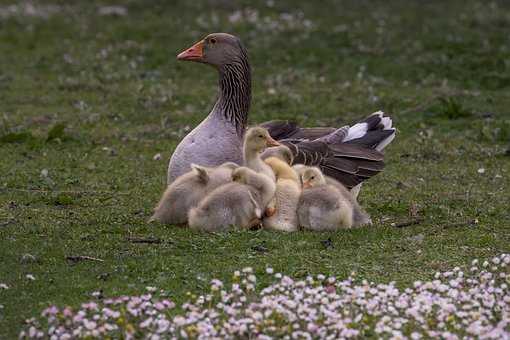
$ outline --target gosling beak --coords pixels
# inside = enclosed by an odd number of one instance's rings
[[[311,188],[312,186],[310,182],[309,181],[305,181],[304,183],[303,181],[303,189]]]
[[[201,40],[189,48],[177,55],[177,60],[192,61],[201,61],[203,57],[203,46],[204,42],[205,41]]]
[[[282,145],[271,137],[269,135],[266,139],[266,143],[267,147],[270,147],[278,146]]]

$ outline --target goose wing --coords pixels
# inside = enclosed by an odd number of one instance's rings
[[[278,120],[267,122],[260,125],[268,130],[272,138],[289,147],[294,155],[294,163],[312,166],[318,166],[325,174],[338,180],[347,187],[351,188],[382,171],[384,167],[384,157],[381,151],[394,139],[396,130],[392,127],[392,119],[380,111],[372,114],[363,120],[352,125],[339,128],[326,127],[322,128],[301,128],[294,122]]]
[[[378,150],[380,151],[393,140],[396,131],[393,125],[391,118],[380,111],[372,114],[363,120],[356,123],[350,126],[344,126],[340,128],[328,127],[301,128],[295,122],[283,120],[275,120],[263,123],[259,126],[266,128],[273,139],[278,140],[290,139],[298,141],[310,141],[319,140],[331,144],[345,143]]]
[[[283,120],[273,120],[259,125],[267,129],[273,139],[277,140],[286,139],[311,140],[314,140],[334,132],[337,128],[327,127],[305,128],[299,127],[295,122]]]
[[[376,150],[348,144],[330,144],[320,141],[307,141],[283,140],[280,142],[290,148],[294,156],[294,164],[304,164],[310,166],[316,166],[320,168],[324,174],[334,178],[350,189],[358,184],[382,171],[384,167],[383,154]]]

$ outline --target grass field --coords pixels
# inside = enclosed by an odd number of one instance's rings
[[[207,1],[130,1],[112,10],[102,1],[0,3],[0,282],[10,287],[0,291],[0,338],[15,338],[27,317],[36,315],[50,303],[76,305],[90,298],[92,292],[102,290],[105,296],[142,293],[147,285],[167,289],[175,302],[184,301],[186,292],[201,292],[213,277],[229,281],[233,271],[249,265],[261,273],[267,265],[298,278],[314,272],[344,277],[353,271],[370,281],[409,283],[419,279],[430,279],[436,271],[466,265],[474,258],[491,256],[510,250],[510,4],[502,1],[399,1],[387,2],[325,1],[321,6],[307,1],[228,2],[211,0]],[[165,186],[167,162],[177,142],[209,112],[215,97],[217,75],[213,69],[199,64],[176,62],[175,55],[208,33],[222,30],[240,35],[248,49],[253,69],[253,101],[250,124],[278,118],[294,119],[307,126],[342,126],[380,109],[392,115],[399,135],[386,151],[386,171],[365,183],[360,199],[376,223],[371,227],[336,233],[279,233],[262,231],[209,234],[145,223]],[[104,260],[71,263],[66,256],[89,256]],[[157,238],[161,243],[135,243],[135,238]],[[401,228],[392,225],[422,218],[418,224]],[[152,159],[160,152],[161,160]]]

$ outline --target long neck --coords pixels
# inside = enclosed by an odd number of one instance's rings
[[[263,164],[265,164],[262,160],[260,156],[260,152],[257,151],[246,146],[246,140],[243,149],[243,159],[244,165],[252,169],[259,171],[263,168]]]
[[[214,107],[214,111],[230,122],[235,126],[238,133],[242,136],[244,132],[247,122],[248,114],[251,102],[251,72],[246,53],[241,53],[243,54],[228,64],[222,65],[219,69],[219,82],[220,92],[219,97]]]

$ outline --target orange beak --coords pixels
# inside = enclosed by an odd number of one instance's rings
[[[309,181],[305,181],[304,183],[303,181],[303,189],[311,188],[312,186],[310,182]]]
[[[192,61],[201,61],[203,57],[203,46],[204,42],[205,41],[201,40],[189,48],[177,55],[177,60]]]
[[[269,135],[266,139],[266,143],[267,147],[278,146],[282,145],[271,137]]]

